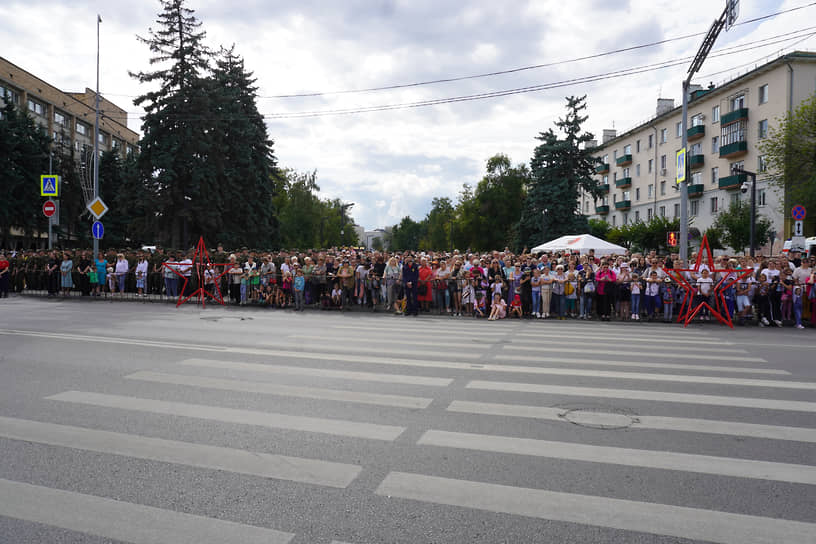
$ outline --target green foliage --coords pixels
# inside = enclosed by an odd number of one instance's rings
[[[647,222],[639,221],[633,222],[610,229],[607,234],[607,241],[614,243],[635,251],[647,252],[653,250],[657,252],[667,252],[671,249],[667,246],[667,232],[679,230],[679,219],[670,219],[663,217],[653,217]]]
[[[399,224],[394,226],[391,233],[390,248],[395,251],[415,250],[419,248],[420,242],[427,232],[427,224],[425,221],[417,222],[406,215]]]
[[[452,230],[455,217],[455,210],[452,202],[450,198],[444,197],[442,198],[434,198],[432,202],[432,207],[425,220],[427,227],[425,234],[419,244],[419,248],[429,250],[450,249],[452,242]]]
[[[810,209],[816,209],[816,93],[804,101],[792,112],[780,120],[778,127],[769,127],[768,137],[760,141],[759,148],[766,158],[769,173],[772,181],[786,191],[786,201],[782,203],[787,209],[787,204],[801,204]]]
[[[581,126],[588,118],[580,114],[586,108],[585,97],[567,97],[567,116],[556,123],[557,130],[564,134],[563,139],[551,129],[540,134],[537,138],[542,143],[536,147],[531,163],[532,176],[527,188],[525,200],[519,226],[519,245],[530,247],[566,234],[585,232],[588,227],[586,219],[577,208],[576,204],[581,189],[593,195],[599,195],[599,190],[593,177],[596,160],[585,144],[594,138],[590,133],[582,132]]]
[[[726,248],[723,242],[723,237],[724,233],[722,229],[713,225],[707,229],[704,234],[708,240],[709,246],[712,250],[718,249],[722,250]]]
[[[751,209],[750,205],[739,200],[732,203],[727,210],[720,212],[712,226],[722,233],[721,240],[735,251],[744,251],[746,247],[750,245],[750,227]],[[757,214],[755,221],[755,247],[759,247],[768,243],[773,226],[772,222],[767,218]]]
[[[588,224],[588,233],[591,235],[601,239],[606,240],[611,227],[608,222],[602,219],[589,219]]]

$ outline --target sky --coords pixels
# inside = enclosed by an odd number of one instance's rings
[[[280,166],[304,172],[316,170],[322,196],[355,203],[350,214],[368,230],[397,224],[406,214],[418,220],[426,215],[435,196],[456,199],[465,182],[474,187],[485,174],[486,161],[498,152],[508,155],[514,164],[529,163],[540,132],[546,132],[565,111],[565,96],[587,94],[586,129],[599,139],[604,128],[626,131],[654,116],[657,97],[672,98],[679,106],[682,80],[710,25],[722,12],[726,2],[690,0],[573,0],[565,3],[548,0],[345,0],[341,1],[189,0],[212,49],[233,45],[257,79],[259,112],[264,113]],[[95,87],[96,55],[96,13],[101,14],[100,93],[129,112],[129,127],[139,133],[141,110],[131,101],[149,89],[128,76],[128,71],[149,71],[150,51],[136,36],[147,36],[160,10],[159,1],[5,0],[0,4],[0,55],[63,90],[76,91]],[[738,22],[802,6],[808,7],[723,31],[694,82],[720,84],[792,50],[816,50],[816,4],[813,0],[741,1]],[[544,85],[551,88],[484,99],[352,114],[330,115],[325,112],[466,96]],[[471,76],[546,64],[550,65],[498,75],[378,91],[334,93]],[[674,60],[677,66],[591,81],[570,81]],[[602,53],[665,41],[661,44],[608,55]],[[281,95],[324,93],[318,96],[281,97]],[[293,115],[304,112],[322,112],[308,117]],[[552,65],[581,57],[593,58]]]

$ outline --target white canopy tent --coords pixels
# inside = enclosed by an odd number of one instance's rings
[[[616,254],[623,255],[626,251],[625,247],[610,243],[588,234],[582,234],[580,235],[567,235],[532,248],[531,253],[539,253],[570,250],[585,254],[593,249],[598,256]]]

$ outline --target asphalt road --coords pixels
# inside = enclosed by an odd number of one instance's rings
[[[0,301],[0,543],[132,542],[137,544],[220,543],[640,543],[659,544],[699,542],[789,544],[816,543],[816,336],[814,330],[739,328],[732,331],[714,323],[683,327],[641,323],[502,321],[337,313],[186,307],[158,304],[61,301],[17,297]]]

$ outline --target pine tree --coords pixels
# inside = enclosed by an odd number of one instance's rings
[[[592,155],[592,150],[586,148],[586,143],[594,138],[591,133],[581,132],[581,126],[588,118],[580,114],[586,107],[586,96],[580,97],[567,97],[567,116],[556,123],[556,128],[566,136],[562,140],[552,128],[536,137],[542,143],[536,147],[531,163],[531,180],[527,188],[527,194],[519,225],[519,245],[531,247],[566,234],[579,234],[587,231],[586,219],[578,209],[578,198],[581,189],[597,196],[599,190],[593,177],[596,160]]]
[[[207,158],[211,150],[212,136],[209,132],[212,124],[208,118],[211,94],[207,80],[210,53],[202,42],[206,33],[200,30],[201,23],[195,18],[193,10],[186,8],[183,0],[161,0],[162,10],[158,17],[158,30],[149,29],[149,38],[138,37],[140,41],[148,45],[152,54],[150,65],[161,64],[162,68],[148,72],[130,73],[141,83],[159,84],[159,88],[137,97],[134,104],[143,106],[146,112],[142,127],[144,136],[140,143],[139,170],[143,190],[149,192],[159,231],[157,237],[169,240],[173,247],[188,247],[195,236],[202,235],[211,238],[217,234],[220,226],[216,210],[220,208],[218,200],[221,195],[214,174],[207,164]]]
[[[278,228],[273,201],[275,188],[274,179],[280,177],[273,151],[273,143],[269,138],[264,120],[256,105],[257,89],[251,72],[246,71],[243,59],[235,54],[234,46],[229,49],[221,49],[214,68],[212,82],[214,124],[212,131],[216,151],[210,155],[210,162],[217,174],[222,196],[222,235],[219,241],[228,245],[247,245],[255,247],[268,247],[278,245]]]

